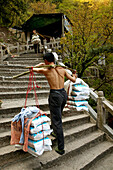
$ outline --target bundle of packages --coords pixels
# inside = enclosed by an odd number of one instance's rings
[[[10,144],[23,149],[26,153],[27,152],[31,153],[36,156],[40,155],[45,151],[49,151],[53,149],[51,147],[52,143],[51,141],[47,136],[51,134],[52,130],[51,128],[50,130],[50,125],[46,122],[49,122],[51,118],[47,117],[47,114],[38,108],[34,106],[30,106],[32,107],[22,108],[20,113],[14,116],[11,123],[11,140]]]
[[[32,37],[31,41],[33,44],[37,44],[41,41],[37,33],[36,35],[32,35]]]
[[[34,155],[35,156],[42,155],[44,151],[50,151],[52,150],[51,146],[52,144],[51,139],[47,136],[50,135],[53,130],[49,128],[51,127],[50,126],[48,122],[50,121],[50,117],[49,119],[46,115],[42,115],[32,120],[30,128],[29,136],[28,141],[28,152]]]
[[[89,99],[89,93],[90,95],[89,87],[82,79],[78,78],[77,78],[75,83],[70,83],[68,89],[68,96],[67,105],[65,105],[69,108],[73,108],[77,110],[78,111],[84,110],[88,111],[88,106],[87,108],[88,103],[87,99]]]

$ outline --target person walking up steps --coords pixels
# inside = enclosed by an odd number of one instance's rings
[[[54,55],[51,53],[47,53],[43,56],[44,62],[45,63],[41,63],[36,66],[38,66],[51,65],[55,67],[53,68],[54,67],[48,68],[50,67],[42,68],[33,68],[33,71],[39,73],[44,74],[48,81],[50,88],[50,92],[48,102],[49,100],[49,106],[51,117],[51,122],[53,130],[53,136],[55,136],[56,137],[58,142],[58,147],[54,150],[58,153],[61,154],[61,155],[65,153],[64,146],[64,137],[62,125],[62,112],[67,100],[67,94],[65,90],[64,89],[64,77],[66,77],[73,82],[75,82],[77,77],[77,76],[74,72],[72,76],[68,74],[64,68],[59,66],[55,66],[54,61]]]
[[[34,45],[34,50],[36,54],[38,49],[38,54],[40,52],[39,47],[39,42],[41,41],[38,34],[37,34],[36,30],[33,30],[33,33],[31,41]]]

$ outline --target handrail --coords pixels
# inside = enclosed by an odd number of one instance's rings
[[[91,88],[90,89],[90,97],[96,102],[97,102],[98,96],[93,90],[95,89]]]
[[[106,100],[104,96],[103,91],[99,91],[98,93],[93,92],[92,88],[91,90],[90,88],[90,96],[97,104],[97,114],[90,105],[88,105],[89,113],[91,117],[95,120],[98,127],[100,129],[106,133],[112,140],[113,138],[113,130],[109,125],[107,120],[110,113],[113,117],[113,105],[111,104],[110,103],[110,102]]]
[[[113,106],[106,100],[104,101],[103,102],[103,107],[109,112],[113,115]]]
[[[1,56],[0,57],[0,64],[3,64],[3,60],[9,56],[9,55],[13,55],[11,52],[11,50],[16,49],[16,52],[15,52],[18,56],[23,53],[27,53],[33,49],[30,48],[34,45],[32,44],[28,44],[28,41],[27,43],[23,45],[24,44],[20,45],[17,41],[17,45],[9,45],[11,44],[7,45],[7,46],[2,43],[0,45],[1,48],[0,49]],[[45,53],[47,48],[48,49],[54,50],[55,49],[60,49],[61,47],[60,42],[60,38],[56,38],[55,40],[55,38],[51,38],[50,41],[51,42],[47,42],[46,38],[45,40],[44,38],[43,43],[42,45],[40,41],[40,46],[39,44],[40,51],[43,51],[41,52]],[[5,50],[2,49],[3,45],[5,48]],[[6,50],[8,54],[4,54],[6,53]],[[45,46],[46,48],[45,50]]]

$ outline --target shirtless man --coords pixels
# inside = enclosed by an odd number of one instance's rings
[[[64,77],[66,77],[72,81],[73,82],[75,82],[77,77],[77,76],[74,72],[73,76],[69,75],[64,68],[60,67],[57,67],[53,68],[33,68],[34,73],[35,72],[44,74],[47,79],[50,86],[50,92],[48,102],[49,100],[49,106],[51,117],[51,122],[53,130],[53,136],[55,136],[57,138],[58,142],[58,147],[54,150],[58,153],[61,154],[61,155],[65,153],[64,146],[64,138],[62,124],[62,112],[67,100],[67,94],[65,90],[64,89]],[[36,66],[40,66],[47,65],[51,65],[55,66],[54,61],[54,55],[51,53],[46,53],[43,58],[45,63],[41,63]]]

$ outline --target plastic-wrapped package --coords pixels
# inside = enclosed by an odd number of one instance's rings
[[[33,134],[29,134],[29,139],[35,140],[39,140],[49,135],[50,135],[53,130],[51,129],[49,130],[41,131]]]
[[[72,105],[79,106],[83,105],[87,106],[88,102],[84,100],[82,101],[83,100],[79,101],[73,101],[75,100],[71,101],[73,100],[69,100],[68,99],[67,104]]]
[[[28,147],[28,152],[34,156],[37,157],[43,154],[44,151],[51,151],[52,149],[50,145],[46,145],[48,146],[44,145],[40,151],[37,151],[33,148],[29,146]]]
[[[77,78],[75,83],[72,83],[77,85],[78,84],[81,85],[79,84],[89,87],[88,84],[85,83],[81,78]]]
[[[68,96],[68,98],[67,103],[65,107],[67,107],[71,109],[75,109],[77,111],[81,111],[85,110],[88,111],[88,106],[87,108],[88,103],[87,99],[89,99],[90,92],[90,88],[89,87],[82,79],[78,78],[77,78],[75,83],[70,82],[69,80],[65,82],[65,86],[64,86],[67,92]]]
[[[79,106],[69,105],[69,104],[65,106],[71,109],[75,109],[77,111],[85,111],[83,110],[88,111],[88,107],[86,106]]]
[[[32,127],[31,125],[30,130],[31,135],[32,134],[45,130],[49,130],[50,129],[50,125],[46,122],[43,123],[35,127]]]
[[[47,136],[46,138],[44,138],[40,140],[35,141],[30,139],[28,139],[28,145],[29,145],[28,149],[29,147],[34,148],[34,149],[37,153],[39,155],[43,155],[41,154],[45,151],[44,148],[45,147],[47,152],[47,150],[52,150],[51,145],[52,145],[51,138],[50,140]]]
[[[79,96],[89,96],[89,94],[90,92],[86,90],[84,91],[79,91],[73,90],[71,93],[72,96],[76,96],[74,95]]]
[[[42,115],[32,120],[31,125],[32,126],[36,127],[37,126],[45,122],[49,122],[50,120],[50,118],[45,115]]]
[[[81,91],[89,91],[89,87],[86,86],[81,84],[74,84],[76,85],[72,85],[72,90]]]
[[[78,100],[76,101],[80,100],[84,100],[89,99],[89,96],[83,95],[78,95],[74,96],[68,96],[68,100]]]

